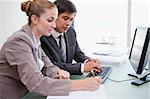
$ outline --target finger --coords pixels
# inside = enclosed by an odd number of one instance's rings
[[[69,77],[69,73],[67,71],[63,71],[62,74],[63,78],[66,79]]]
[[[100,65],[99,64],[100,70],[102,70],[102,66]]]
[[[60,75],[60,78],[65,79],[67,79],[71,76],[67,75],[64,71],[64,73]]]
[[[100,63],[99,59],[91,59],[89,60],[99,64]]]
[[[88,59],[87,58],[86,63],[89,62],[94,62],[95,63],[96,62],[95,59]]]
[[[98,71],[102,70],[101,69],[100,67],[96,65],[92,65],[91,68],[91,70]]]
[[[59,75],[57,75],[53,78],[58,79],[60,78]]]
[[[63,79],[68,79],[70,77],[66,74],[65,74],[63,75],[62,76]]]
[[[69,78],[70,77],[70,73],[66,71],[65,70],[65,75]]]
[[[55,79],[66,79],[63,75],[57,74],[55,77]]]
[[[68,75],[67,74],[66,79],[70,79],[70,75]]]
[[[69,74],[68,74],[64,72],[64,73],[60,75],[62,79],[69,79],[70,78]]]
[[[61,76],[60,74],[59,79],[65,79],[67,78],[62,75]]]
[[[98,65],[96,65],[96,68],[100,70],[102,68]]]
[[[101,82],[101,80],[102,80],[100,76],[95,76],[94,78],[97,82]]]
[[[92,68],[95,69],[96,69],[100,70],[101,68],[99,65],[95,64],[94,64]]]
[[[91,69],[95,72],[100,72],[100,69],[95,68]]]
[[[99,59],[95,59],[96,63],[100,64],[101,63]]]
[[[68,79],[66,77],[62,76],[59,77],[62,79]]]

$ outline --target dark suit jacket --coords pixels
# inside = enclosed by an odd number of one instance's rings
[[[65,36],[66,48],[66,62],[63,62],[63,61],[61,57],[60,50],[57,44],[55,39],[54,39],[52,35],[48,37],[44,36],[41,37],[41,44],[43,49],[47,55],[54,64],[58,66],[62,69],[66,70],[72,74],[81,74],[81,63],[83,63],[88,57],[81,51],[76,38],[76,34],[75,30],[71,27],[64,35]],[[72,62],[74,60],[78,63],[72,63]]]

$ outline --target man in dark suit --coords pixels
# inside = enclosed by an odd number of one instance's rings
[[[47,55],[54,64],[58,66],[62,69],[66,70],[72,74],[81,74],[84,72],[88,72],[92,70],[99,71],[100,69],[99,62],[97,59],[93,59],[86,56],[85,55],[81,50],[78,44],[76,37],[76,33],[73,27],[72,28],[72,23],[75,17],[77,11],[75,6],[71,1],[67,0],[57,0],[53,3],[55,3],[58,9],[58,17],[56,21],[56,26],[55,30],[51,33],[51,35],[47,37],[45,36],[41,37],[41,44],[43,49]],[[73,61],[74,59],[76,62],[77,63],[72,63]]]

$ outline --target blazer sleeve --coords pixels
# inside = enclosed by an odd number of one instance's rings
[[[39,70],[36,66],[36,64],[35,60],[33,56],[33,51],[29,43],[28,42],[27,44],[28,40],[25,41],[19,38],[19,39],[12,40],[5,46],[7,46],[6,51],[7,54],[6,55],[8,62],[10,65],[17,69],[18,74],[21,81],[26,87],[26,88],[32,92],[38,93],[45,96],[52,95],[67,95],[69,94],[69,90],[70,82],[69,80],[61,79],[63,80],[53,79],[47,76],[44,76]],[[50,65],[49,63],[49,67],[55,68],[57,66],[53,67],[51,63]],[[48,66],[48,61],[47,64]]]

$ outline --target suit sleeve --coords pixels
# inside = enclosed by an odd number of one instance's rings
[[[63,69],[67,71],[72,75],[81,75],[82,74],[81,71],[81,63],[66,63],[53,61],[53,63],[62,69]]]
[[[82,62],[83,63],[86,59],[90,58],[86,56],[81,50],[79,46],[77,40],[76,42],[76,46],[75,50],[74,59],[76,62]]]
[[[19,77],[21,81],[27,88],[29,90],[32,92],[38,93],[45,96],[52,95],[67,95],[69,94],[69,90],[70,82],[69,80],[63,80],[53,79],[47,76],[44,76],[39,70],[36,66],[36,64],[35,59],[34,59],[32,50],[31,46],[27,43],[29,41],[25,41],[21,39],[15,39],[17,40],[13,40],[6,46],[8,46],[6,50],[7,52],[6,56],[9,64],[12,66],[17,66],[17,71],[19,75]],[[49,67],[56,68],[52,66],[51,65],[50,63]]]
[[[79,45],[77,40],[76,31],[71,27],[69,31],[68,30],[68,34],[70,38],[69,42],[70,41],[72,41],[71,45],[74,45],[75,49],[74,47],[75,50],[74,55],[74,59],[76,62],[80,62],[83,63],[86,59],[90,58],[88,57],[83,53],[85,52],[82,52]]]
[[[81,63],[73,63],[75,64],[63,62],[62,61],[60,58],[57,57],[61,57],[57,54],[58,53],[54,54],[59,56],[54,56],[56,57],[53,56],[54,52],[57,52],[54,50],[55,51],[51,51],[53,50],[51,45],[49,43],[46,37],[43,36],[40,40],[41,40],[41,44],[42,48],[45,53],[49,58],[52,63],[62,69],[67,71],[71,74],[82,74],[81,71]]]

